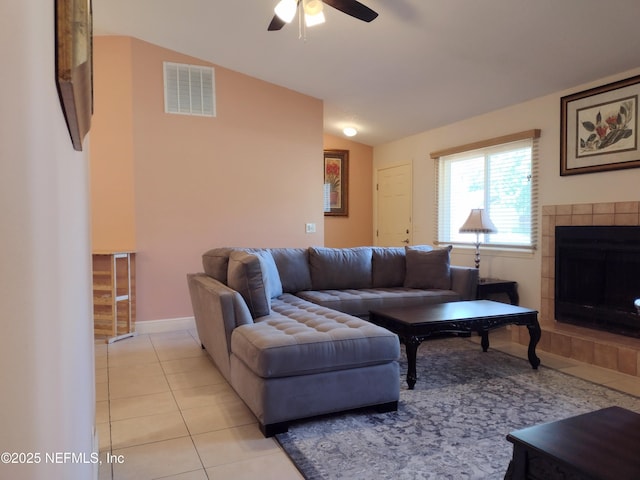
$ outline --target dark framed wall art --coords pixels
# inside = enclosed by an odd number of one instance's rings
[[[638,100],[640,92],[640,75],[630,78],[566,96],[561,98],[561,133],[560,176],[640,167],[640,154],[638,142]]]
[[[348,216],[348,192],[349,150],[324,150],[324,212],[325,216]]]
[[[92,7],[91,0],[55,0],[56,32],[56,82],[62,107],[74,149],[82,151],[82,142],[90,128],[93,106],[92,29]]]

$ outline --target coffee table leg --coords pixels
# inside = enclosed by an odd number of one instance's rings
[[[540,339],[541,335],[541,330],[537,319],[534,325],[527,325],[530,337],[530,340],[528,348],[528,358],[531,365],[533,369],[537,369],[540,363],[540,360],[537,356],[535,350],[536,346]]]
[[[405,347],[408,365],[407,378],[408,389],[413,390],[417,379],[416,366],[417,349],[421,342],[418,338],[414,337],[409,337],[405,342]]]
[[[483,330],[485,331],[480,331],[479,333],[481,337],[481,345],[483,352],[487,352],[487,351],[489,347],[489,334],[488,330]]]

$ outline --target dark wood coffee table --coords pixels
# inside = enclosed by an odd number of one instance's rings
[[[418,346],[427,338],[446,333],[466,334],[476,332],[481,335],[481,348],[486,352],[489,346],[488,334],[489,330],[511,324],[528,326],[530,338],[528,349],[528,358],[532,367],[536,370],[541,360],[536,356],[535,349],[542,333],[537,318],[537,311],[503,303],[486,300],[474,300],[476,301],[450,302],[440,304],[380,309],[371,311],[369,320],[397,334],[405,347],[408,363],[407,382],[409,389],[413,389],[417,379],[416,370],[416,356]]]
[[[513,445],[513,457],[504,479],[516,480],[535,479],[553,480],[558,479],[598,479],[603,480],[640,479],[640,414],[615,406],[585,414],[512,432],[506,437]]]

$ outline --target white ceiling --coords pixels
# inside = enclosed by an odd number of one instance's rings
[[[374,146],[537,97],[556,92],[640,66],[640,0],[360,0],[380,15],[368,25],[326,5],[326,23],[307,30],[306,39],[300,39],[297,19],[276,33],[266,31],[277,0],[93,0],[94,33],[132,36],[324,100],[324,131],[339,136],[344,125],[353,123],[361,132],[354,140]]]

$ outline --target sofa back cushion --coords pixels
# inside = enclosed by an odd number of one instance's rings
[[[309,263],[313,290],[346,289],[372,288],[372,247],[338,248],[309,247]]]
[[[427,250],[421,248],[405,247],[406,261],[406,274],[404,286],[408,288],[451,290],[450,256],[451,246],[439,249]]]
[[[404,247],[372,247],[372,286],[375,288],[385,288],[402,287],[404,283],[406,271],[405,251]]]
[[[311,290],[312,286],[309,264],[309,253],[307,248],[274,248],[270,250],[277,267],[282,285],[283,292],[288,293],[293,293],[306,290]]]
[[[251,253],[256,254],[260,259],[261,267],[267,276],[268,286],[268,293],[270,298],[274,298],[283,295],[283,289],[279,273],[273,257],[271,253],[268,249],[262,249]]]
[[[202,257],[204,272],[208,275],[225,284],[227,284],[227,278],[229,257],[234,248],[228,247],[220,247],[211,249],[204,253]]]
[[[254,319],[269,314],[271,305],[270,299],[283,294],[282,287],[277,269],[272,254],[267,250],[253,251],[233,250],[229,256],[228,269],[228,286],[241,294],[245,301]]]

